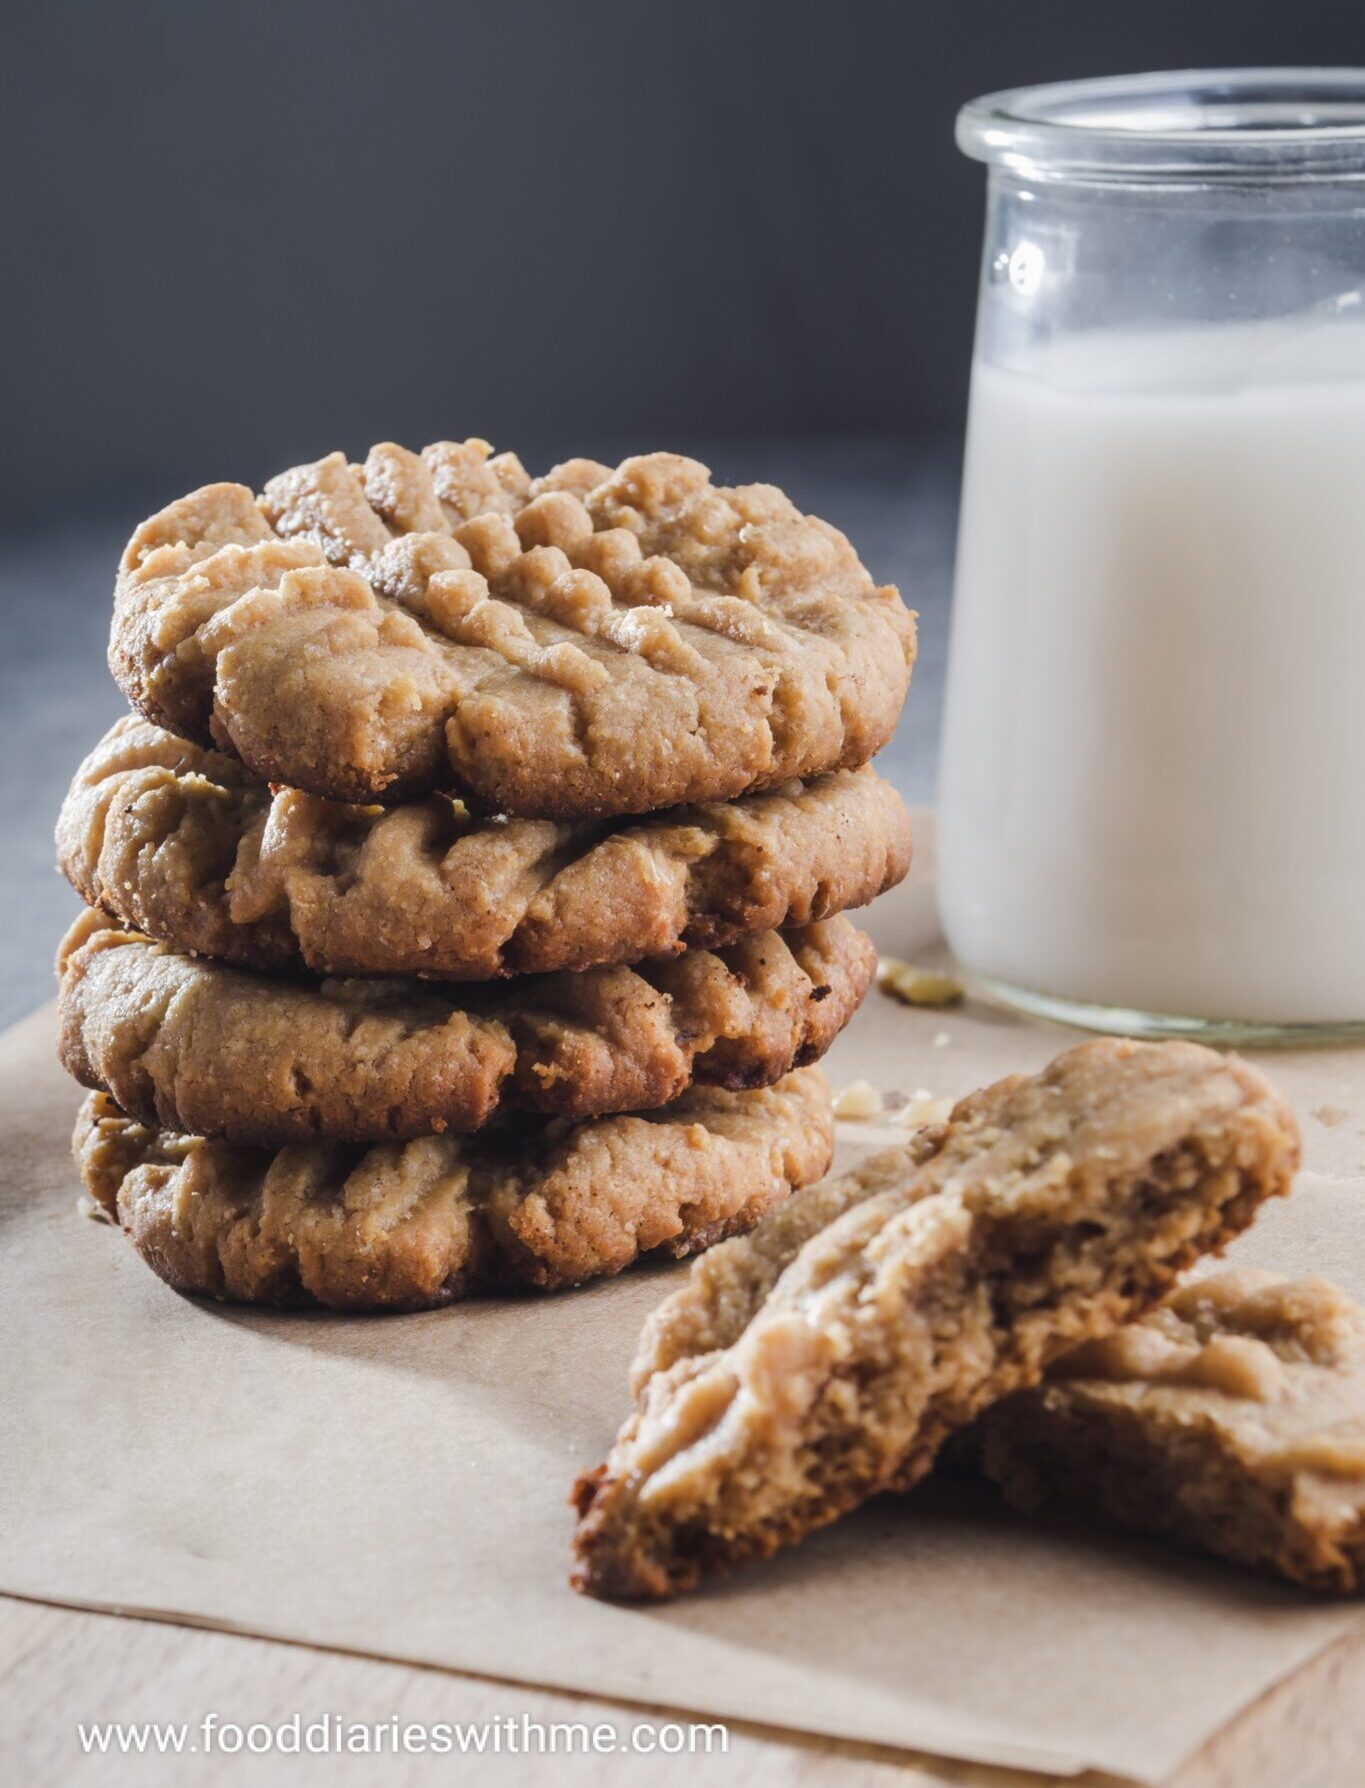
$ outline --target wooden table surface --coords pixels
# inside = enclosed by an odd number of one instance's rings
[[[151,1721],[197,1725],[208,1711],[241,1726],[333,1715],[355,1722],[469,1723],[525,1717],[540,1722],[608,1722],[624,1735],[640,1720],[676,1721],[684,1716],[294,1645],[0,1597],[0,1751],[11,1781],[29,1788],[64,1788],[81,1784],[184,1784],[203,1788],[282,1781],[305,1786],[376,1781],[398,1788],[466,1778],[536,1788],[543,1783],[615,1788],[684,1772],[709,1788],[784,1788],[791,1783],[850,1788],[923,1788],[943,1784],[987,1788],[1039,1788],[1058,1779],[968,1765],[734,1723],[726,1754],[652,1759],[638,1755],[507,1755],[478,1759],[412,1755],[196,1756],[192,1766],[170,1756],[101,1757],[82,1754],[77,1723]],[[1365,1779],[1365,1637],[1364,1633],[1337,1645],[1266,1696],[1177,1773],[1170,1788],[1360,1788]],[[1074,1781],[1096,1788],[1115,1779],[1089,1774]]]

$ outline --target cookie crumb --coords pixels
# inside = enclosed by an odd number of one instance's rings
[[[904,1003],[916,1007],[941,1008],[960,1003],[964,996],[964,988],[958,980],[945,972],[922,968],[898,958],[885,958],[880,966],[879,983],[883,991]]]
[[[950,1116],[954,1102],[947,1098],[936,1098],[928,1089],[919,1088],[896,1114],[896,1121],[912,1129],[918,1129],[931,1124],[945,1122]]]
[[[884,1102],[880,1091],[865,1080],[857,1080],[837,1092],[833,1100],[833,1112],[836,1119],[855,1121],[866,1121],[878,1116],[883,1112]]]
[[[1342,1107],[1328,1103],[1316,1108],[1312,1114],[1323,1126],[1335,1128],[1347,1120],[1350,1114]]]

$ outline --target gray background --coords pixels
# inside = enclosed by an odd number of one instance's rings
[[[955,108],[977,91],[1037,79],[1187,65],[1365,61],[1365,14],[1336,0],[1151,0],[1142,8],[1073,0],[839,0],[436,2],[432,0],[50,0],[10,13],[0,65],[0,239],[6,246],[0,290],[0,587],[8,628],[0,675],[2,1020],[49,992],[51,951],[75,905],[51,870],[51,821],[75,762],[122,706],[102,664],[114,561],[131,527],[149,510],[207,478],[259,479],[333,448],[481,433],[540,468],[568,452],[618,453],[663,445],[699,452],[725,480],[766,477],[849,531],[876,575],[897,581],[922,616],[924,648],[901,731],[882,763],[913,798],[931,795],[983,181],[951,144]]]

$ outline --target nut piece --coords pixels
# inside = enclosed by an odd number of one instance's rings
[[[896,1121],[911,1129],[918,1129],[929,1125],[946,1122],[952,1112],[954,1100],[934,1097],[927,1088],[920,1088],[896,1111]]]
[[[855,1121],[867,1121],[882,1114],[884,1107],[883,1097],[878,1089],[865,1080],[860,1079],[851,1083],[836,1093],[833,1100],[833,1111],[836,1119]]]
[[[960,1003],[964,996],[963,984],[945,972],[925,969],[897,958],[885,958],[882,962],[879,974],[879,984],[883,991],[911,1006],[930,1008],[941,1008]]]

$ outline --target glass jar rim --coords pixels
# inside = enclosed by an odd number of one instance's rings
[[[1113,181],[1365,179],[1365,68],[1260,68],[1177,71],[1090,79],[1001,90],[970,101],[957,114],[957,144],[968,156],[1031,178]]]

